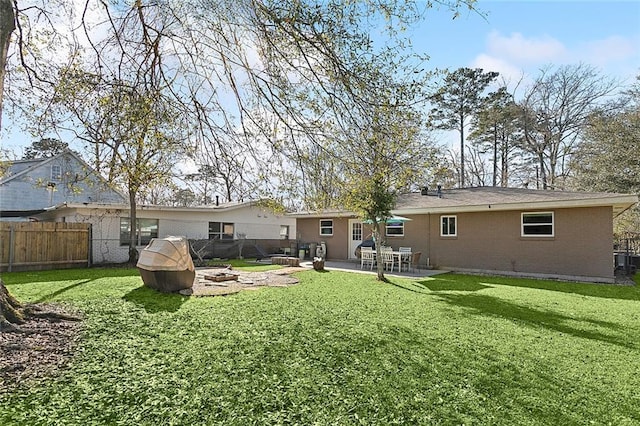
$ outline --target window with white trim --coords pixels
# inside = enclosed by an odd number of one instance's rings
[[[289,237],[289,225],[281,225],[280,228],[280,235],[281,239],[288,239]]]
[[[136,246],[144,246],[148,245],[152,238],[158,238],[158,219],[136,219]],[[130,222],[130,218],[120,218],[120,245],[125,246],[129,245]]]
[[[54,181],[61,181],[62,179],[62,167],[59,165],[51,165],[51,180]]]
[[[526,237],[554,237],[554,212],[529,212],[521,214],[521,236]]]
[[[320,235],[325,236],[329,236],[333,235],[333,220],[331,219],[323,219],[325,220],[320,220]]]
[[[441,216],[441,236],[448,236],[450,237],[457,236],[457,216],[453,215],[451,216]]]
[[[387,222],[386,225],[386,236],[404,236],[404,222],[400,221],[395,221],[393,222]]]
[[[209,222],[209,240],[234,240],[234,223],[213,222]]]

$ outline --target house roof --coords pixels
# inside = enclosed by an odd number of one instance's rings
[[[4,184],[25,175],[29,175],[33,171],[54,161],[62,157],[68,156],[74,159],[93,174],[98,179],[104,184],[108,184],[108,182],[104,177],[99,174],[90,166],[75,152],[72,150],[68,149],[54,156],[36,159],[20,160],[10,161],[8,169],[4,176],[0,180],[0,184]],[[125,195],[117,188],[110,188],[115,192],[120,195],[122,199],[126,199]]]
[[[250,206],[257,205],[261,202],[254,200],[253,201],[235,202],[222,203],[218,205],[210,205],[187,207],[141,204],[137,205],[138,211],[143,210],[148,211],[199,212],[228,211]],[[119,210],[129,210],[129,204],[107,203],[63,203],[46,209],[46,211],[50,211],[66,209],[75,209]]]
[[[29,174],[30,172],[59,158],[67,155],[71,156],[86,167],[89,167],[84,160],[71,150],[66,150],[61,153],[54,156],[42,158],[10,161],[7,172],[0,180],[0,184],[2,184],[18,178],[21,176]]]
[[[436,213],[453,213],[503,210],[537,210],[563,208],[594,207],[611,206],[615,217],[638,202],[638,196],[631,194],[603,193],[599,192],[563,191],[534,190],[521,188],[475,187],[473,188],[443,189],[439,198],[436,191],[429,191],[427,196],[420,193],[412,193],[400,195],[397,200],[396,207],[392,210],[393,214],[403,215]],[[292,216],[300,218],[309,217],[334,217],[353,216],[354,212],[336,211],[302,212],[293,213]]]

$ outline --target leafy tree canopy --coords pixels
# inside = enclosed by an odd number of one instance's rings
[[[22,158],[27,159],[46,158],[55,156],[69,149],[68,143],[52,138],[44,138],[34,142],[30,146],[26,147]]]

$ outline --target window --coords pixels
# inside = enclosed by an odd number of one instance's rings
[[[289,237],[289,226],[287,225],[281,225],[280,228],[280,235],[281,239],[288,239]]]
[[[136,245],[140,246],[144,246],[148,245],[152,238],[158,238],[158,219],[137,219],[136,234]],[[126,246],[129,244],[130,219],[128,218],[120,218],[120,246]]]
[[[56,181],[61,181],[62,177],[62,170],[60,165],[52,165],[51,168],[51,180]]]
[[[441,236],[457,236],[457,216],[441,216]]]
[[[521,230],[521,236],[544,237],[554,237],[554,216],[553,212],[537,212],[535,213],[522,213],[521,218],[522,227]]]
[[[333,221],[332,219],[329,219],[325,220],[320,220],[320,235],[326,236],[330,236],[333,235]]]
[[[213,222],[209,222],[209,239],[218,240],[234,240],[234,223]]]
[[[404,223],[400,221],[396,222],[387,222],[386,225],[386,235],[389,236],[404,236]]]
[[[351,237],[352,241],[362,241],[363,237],[363,224],[360,222],[353,222],[352,224],[351,233],[352,231],[352,235]]]

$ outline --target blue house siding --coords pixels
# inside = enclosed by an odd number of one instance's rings
[[[93,202],[112,203],[121,203],[126,202],[125,197],[117,191],[109,187],[104,179],[96,174],[89,166],[76,155],[70,152],[66,152],[51,158],[35,160],[18,161],[10,166],[6,174],[0,182],[0,210],[5,211],[28,210],[40,209],[63,203],[89,203]]]

